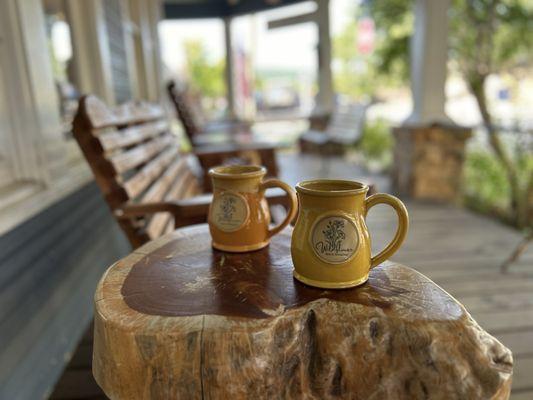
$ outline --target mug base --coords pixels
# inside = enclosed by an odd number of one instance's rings
[[[248,245],[239,245],[233,246],[220,244],[213,241],[212,243],[212,247],[218,250],[227,252],[240,253],[249,252],[259,250],[269,245],[270,241],[271,240],[267,240],[262,242],[254,244]]]
[[[313,280],[305,277],[300,274],[294,270],[293,273],[294,278],[303,283],[309,286],[326,289],[343,289],[350,288],[362,285],[368,280],[369,276],[368,274],[362,278],[355,280],[340,282],[333,282]]]

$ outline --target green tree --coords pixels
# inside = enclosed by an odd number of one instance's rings
[[[201,41],[192,39],[184,42],[184,49],[186,60],[186,67],[190,85],[195,91],[200,92],[202,96],[216,98],[223,96],[225,94],[224,71],[224,60],[220,60],[213,62],[209,61],[205,47]]]
[[[531,56],[533,48],[533,4],[527,0],[453,0],[450,12],[449,54],[451,60],[464,79],[476,100],[485,126],[489,136],[489,143],[500,164],[504,169],[509,183],[511,203],[510,210],[512,221],[519,226],[526,226],[532,223],[531,218],[533,211],[533,172],[530,162],[524,162],[521,156],[512,157],[502,141],[486,98],[486,83],[490,74],[513,73],[517,67],[531,66]],[[374,0],[365,3],[365,11],[373,17],[381,35],[385,37],[377,51],[379,62],[375,66],[381,74],[391,73],[391,68],[404,71],[404,75],[407,79],[409,38],[412,33],[408,26],[409,22],[412,28],[412,12],[413,2],[409,0]]]
[[[357,36],[357,26],[355,20],[345,26],[343,30],[338,35],[333,38],[333,62],[337,67],[334,74],[334,83],[336,92],[348,95],[354,99],[363,95],[369,95],[374,94],[376,81],[369,76],[373,70],[367,67],[362,71],[356,64],[365,65],[361,63],[363,57],[358,54],[356,46]]]
[[[399,13],[401,20],[397,19],[393,25],[384,24],[381,28],[376,31],[375,42],[375,51],[370,54],[359,54],[357,46],[357,38],[358,28],[357,19],[367,15],[367,11],[365,7],[354,8],[352,12],[356,18],[344,26],[342,31],[332,38],[333,49],[334,83],[337,92],[350,96],[355,99],[365,96],[374,97],[381,88],[405,86],[408,68],[404,60],[399,61],[396,57],[392,57],[387,53],[394,53],[405,54],[409,37],[412,31],[412,13],[406,12],[409,8],[405,1],[391,0],[386,2],[388,6],[379,7],[375,6],[375,11],[387,14],[383,17],[373,15],[374,19],[378,17],[378,21],[392,17],[396,14],[399,7],[403,6]],[[386,66],[383,62],[389,62]]]

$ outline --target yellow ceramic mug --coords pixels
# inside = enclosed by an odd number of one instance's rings
[[[296,216],[297,206],[297,201],[295,192],[289,185],[276,179],[263,180],[267,170],[261,166],[248,166],[236,165],[216,167],[209,171],[213,185],[213,200],[210,206],[208,218],[213,247],[220,250],[231,252],[246,252],[260,249],[268,245],[271,237],[283,229]],[[265,198],[266,188],[279,187],[284,190],[289,198],[290,208],[284,221],[276,227],[269,229],[270,217],[269,207]]]
[[[366,198],[368,186],[355,181],[322,179],[301,182],[296,186],[300,208],[292,239],[291,249],[295,278],[308,285],[324,288],[346,288],[363,284],[368,278],[369,270],[389,258],[401,245],[405,238],[408,228],[408,213],[402,202],[395,197],[387,194],[376,194]],[[398,227],[392,242],[381,252],[372,258],[370,236],[365,221],[368,210],[375,205],[381,203],[388,204],[394,208],[398,215]]]

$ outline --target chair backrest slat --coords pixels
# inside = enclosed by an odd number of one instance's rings
[[[147,188],[162,175],[163,171],[177,158],[178,152],[178,147],[170,147],[161,153],[155,158],[147,164],[136,174],[124,183],[124,187],[130,198],[137,198]]]
[[[163,118],[165,118],[165,111],[160,105],[143,102],[133,102],[124,104],[113,109],[109,108],[101,101],[94,96],[86,96],[85,111],[90,120],[92,130],[97,130],[111,127],[132,125],[151,121]]]
[[[169,127],[167,120],[159,120],[159,121],[147,123],[139,126],[135,126],[121,130],[116,130],[104,133],[99,136],[101,142],[103,147],[106,151],[114,150],[120,148],[131,146],[139,143],[168,131]]]
[[[202,133],[202,125],[197,115],[194,111],[186,92],[177,88],[177,86],[174,82],[170,82],[167,86],[169,96],[176,110],[177,115],[181,122],[185,133],[192,145],[194,145],[194,141],[197,136]]]
[[[176,184],[176,181],[170,181],[169,190],[164,196],[164,200],[179,199],[193,196],[198,194],[199,190],[194,183],[196,181],[194,175],[187,171],[184,176],[177,174],[174,179],[178,179],[180,181],[185,181],[180,184]],[[160,236],[164,232],[167,225],[172,217],[167,213],[160,213],[155,215],[154,215],[147,225],[147,232],[152,237]]]
[[[85,96],[81,99],[73,125],[74,135],[94,174],[95,178],[111,209],[114,210],[126,204],[165,200],[170,201],[179,199],[185,193],[200,194],[201,183],[191,167],[190,156],[180,154],[177,137],[170,132],[169,124],[163,108],[156,104],[139,102],[129,103],[113,108],[108,107],[100,100],[93,96]],[[127,220],[122,218],[118,221],[134,247],[138,246],[169,229],[169,215],[161,212],[161,216]]]
[[[336,140],[341,141],[347,144],[356,144],[362,137],[365,120],[365,116],[368,105],[359,103],[353,105],[338,108],[332,116],[331,122],[328,125],[326,131],[327,135]]]
[[[175,142],[175,138],[171,134],[167,134],[126,151],[110,156],[109,159],[114,168],[117,173],[122,173],[144,164]]]
[[[142,197],[142,202],[155,202],[160,201],[164,199],[172,184],[176,179],[179,174],[184,174],[185,174],[187,166],[185,160],[175,160],[165,171],[161,177],[156,181]],[[184,176],[182,175],[182,179]]]

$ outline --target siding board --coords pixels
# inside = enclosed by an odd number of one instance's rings
[[[75,230],[68,236],[64,237],[65,231],[78,224],[82,225],[84,221],[90,220],[98,203],[98,199],[92,199],[76,211],[81,213],[71,219],[63,219],[56,224],[52,225],[48,231],[40,238],[30,238],[26,241],[34,244],[25,250],[13,253],[11,257],[5,259],[1,265],[5,265],[0,275],[2,280],[0,284],[0,326],[6,315],[16,302],[20,292],[27,293],[42,279],[59,271],[51,260],[58,251],[58,246],[64,248],[69,244],[76,246],[76,242],[72,243],[73,239],[81,242],[83,233],[79,230]],[[31,265],[31,268],[20,269],[20,265]],[[1,339],[3,331],[0,327],[0,337]]]
[[[97,282],[107,267],[130,251],[130,247],[111,215],[95,184],[90,183],[0,238],[0,344],[0,399],[36,399],[45,397],[53,388],[72,352],[92,318],[92,299]]]

